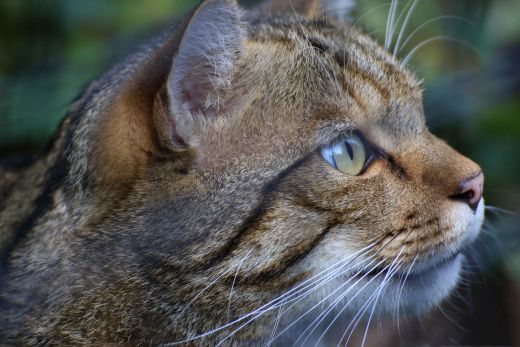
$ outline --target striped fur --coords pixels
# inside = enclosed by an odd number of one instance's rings
[[[182,340],[215,328],[253,310],[348,254],[376,242],[369,254],[388,266],[400,254],[405,264],[447,254],[473,239],[481,226],[483,205],[475,214],[466,205],[449,198],[458,191],[460,182],[481,169],[428,132],[424,119],[420,83],[398,60],[361,31],[323,18],[281,12],[269,2],[258,12],[242,13],[231,0],[206,0],[174,30],[166,33],[99,78],[72,104],[47,153],[21,169],[0,168],[0,252],[0,344],[45,345],[154,345]],[[184,35],[208,3],[218,3],[241,17],[238,42],[225,83],[216,86],[200,114],[171,115],[175,101],[167,91],[170,71]],[[361,177],[348,177],[331,168],[316,151],[339,135],[359,129],[367,139],[387,154],[373,163]],[[450,282],[436,292],[423,287],[403,298],[402,309],[415,312],[429,308],[444,298],[455,284]],[[270,337],[274,316],[270,314],[238,332],[227,343],[261,345]],[[192,343],[213,346],[233,331],[233,326]],[[348,312],[356,311],[367,297],[361,296]],[[294,310],[296,315],[309,303],[304,302]],[[324,293],[316,292],[310,302]]]

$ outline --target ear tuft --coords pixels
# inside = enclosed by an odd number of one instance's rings
[[[228,0],[205,0],[195,11],[186,29],[174,60],[167,86],[170,104],[171,115],[175,124],[175,132],[182,138],[189,137],[189,123],[193,123],[193,117],[199,114],[206,114],[219,106],[216,94],[219,90],[229,87],[231,74],[242,49],[245,32],[241,18],[241,14],[236,1]]]

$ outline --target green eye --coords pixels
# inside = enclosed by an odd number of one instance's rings
[[[340,138],[329,145],[321,149],[321,153],[323,157],[331,166],[344,173],[349,175],[356,176],[360,174],[365,166],[367,156],[365,146],[361,138],[354,133]]]

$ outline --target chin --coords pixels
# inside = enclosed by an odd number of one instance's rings
[[[431,309],[447,298],[458,283],[462,269],[464,257],[459,253],[431,264],[420,264],[409,271],[405,270],[396,272],[387,271],[359,274],[353,277],[346,277],[333,285],[338,287],[347,282],[351,285],[345,286],[344,297],[337,303],[336,308],[339,314],[354,317],[361,315],[366,319],[373,310],[377,315],[414,314],[421,314]],[[329,305],[334,303],[339,295],[334,295],[330,301]],[[406,276],[406,281],[403,285],[403,280]]]
[[[337,279],[321,290],[316,292],[314,296],[294,307],[290,315],[289,324],[297,323],[289,333],[292,337],[303,335],[316,322],[321,319],[323,323],[317,327],[308,341],[319,341],[327,326],[335,326],[349,336],[358,324],[365,325],[367,320],[377,320],[381,317],[404,317],[410,315],[419,315],[432,309],[446,299],[457,285],[461,273],[464,256],[459,253],[434,263],[426,264],[418,264],[408,271],[409,267],[403,271],[393,273],[384,271],[346,276]],[[403,286],[403,280],[406,276],[406,281]],[[326,313],[325,320],[321,315]],[[318,302],[322,303],[316,306]]]
[[[453,290],[457,285],[460,278],[464,256],[460,253],[453,256],[423,270],[410,274],[401,293],[396,292],[400,284],[398,279],[391,284],[391,289],[389,289],[389,297],[394,296],[400,296],[400,301],[399,308],[404,312],[411,314],[420,314],[431,309],[439,304],[450,295]],[[386,310],[392,312],[394,308],[387,305]]]
[[[400,267],[388,265],[384,268],[379,268],[373,264],[369,266],[368,258],[360,257],[353,261],[348,272],[331,280],[296,305],[293,317],[301,317],[303,312],[307,312],[307,317],[312,317],[311,322],[319,314],[328,312],[327,321],[346,324],[361,318],[366,320],[371,316],[381,316],[400,317],[423,314],[441,304],[453,291],[457,286],[461,277],[465,260],[464,249],[472,244],[480,232],[484,213],[484,203],[481,202],[475,212],[462,208],[450,216],[457,217],[458,223],[451,223],[456,227],[451,231],[460,237],[457,241],[432,252],[424,259]],[[311,269],[314,274],[322,272],[330,266],[345,257],[345,239],[328,243],[326,247],[315,249],[307,260],[301,263],[299,271]],[[347,254],[354,255],[358,253],[353,250],[347,250]]]

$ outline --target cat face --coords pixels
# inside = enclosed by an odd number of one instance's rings
[[[282,176],[264,198],[263,209],[240,235],[222,266],[236,269],[241,262],[241,276],[252,279],[276,274],[278,281],[290,283],[293,278],[310,278],[335,264],[345,271],[329,284],[337,288],[350,280],[345,300],[358,295],[348,309],[357,310],[384,281],[389,298],[387,310],[392,310],[399,292],[402,297],[400,304],[412,311],[422,310],[440,302],[456,284],[461,270],[460,249],[476,237],[483,219],[483,204],[480,200],[482,180],[480,168],[430,133],[425,125],[420,85],[399,61],[364,34],[352,29],[322,21],[289,16],[282,19],[256,23],[250,26],[229,90],[223,96],[224,109],[230,103],[233,110],[216,126],[202,127],[197,146],[199,165],[217,175],[232,175],[245,169],[261,178],[267,170]],[[319,151],[337,139],[359,133],[368,153],[366,166],[360,175],[345,174],[329,164]],[[407,273],[409,278],[401,290],[399,280]],[[474,188],[461,188],[469,180]],[[358,291],[364,285],[369,285],[364,291]]]
[[[292,307],[299,313],[317,303],[334,304],[333,308],[355,313],[380,301],[381,310],[391,312],[398,307],[415,313],[430,308],[447,296],[459,280],[463,259],[460,251],[477,236],[483,220],[482,169],[430,133],[425,124],[420,83],[396,58],[359,30],[331,21],[288,13],[277,16],[243,16],[232,1],[205,1],[189,19],[182,34],[170,41],[179,44],[168,80],[154,100],[154,122],[143,123],[156,129],[157,138],[141,141],[141,147],[152,148],[158,142],[164,152],[174,153],[158,162],[135,165],[135,153],[130,164],[123,138],[114,135],[119,121],[102,124],[100,148],[111,148],[108,156],[100,149],[96,158],[103,163],[100,178],[111,183],[114,162],[126,169],[120,175],[140,177],[134,188],[133,205],[119,212],[129,221],[125,228],[134,230],[142,254],[174,265],[179,271],[170,285],[178,297],[190,297],[190,293],[200,292],[200,298],[177,316],[203,314],[210,323],[246,314],[270,301],[267,312],[285,301],[298,303]],[[139,72],[112,107],[113,119],[134,113],[119,111],[137,103],[143,92],[139,83],[157,69],[154,58],[172,49],[162,48]],[[131,141],[147,138],[147,131],[140,131]]]

